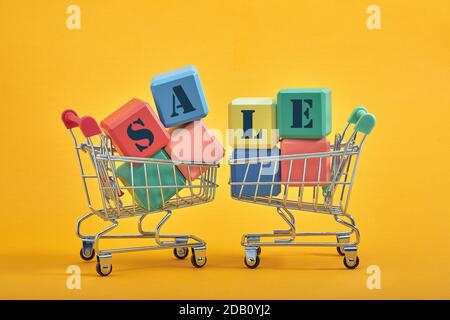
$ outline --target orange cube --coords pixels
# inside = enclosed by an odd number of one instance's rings
[[[138,99],[132,99],[127,103],[103,120],[100,125],[104,131],[111,139],[115,147],[121,155],[135,157],[150,157],[164,147],[169,142],[170,136],[154,112],[150,107],[148,103]]]

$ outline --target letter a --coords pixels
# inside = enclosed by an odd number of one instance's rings
[[[183,114],[188,113],[194,111],[196,111],[186,94],[182,87],[183,86],[178,85],[173,88],[174,95],[173,96],[173,112],[170,117],[173,117],[178,116],[176,109],[181,108],[183,109]],[[180,103],[181,104],[177,105],[176,106],[175,95],[176,97]]]
[[[375,5],[369,5],[367,9],[367,14],[370,14],[367,20],[366,24],[368,29],[371,30],[380,30],[381,28],[381,10],[379,6]]]
[[[80,289],[81,287],[81,271],[79,267],[75,265],[71,265],[67,267],[66,273],[70,275],[69,276],[66,281],[66,287],[70,290],[76,289]]]
[[[367,281],[366,283],[369,290],[377,289],[381,289],[381,270],[379,266],[375,265],[372,265],[367,268],[366,272],[371,275],[367,278]]]
[[[66,12],[66,13],[71,15],[67,18],[66,25],[69,30],[77,30],[81,29],[81,11],[79,6],[75,5],[71,5],[67,7]]]

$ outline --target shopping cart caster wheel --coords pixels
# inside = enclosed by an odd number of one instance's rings
[[[337,238],[337,242],[342,245],[336,247],[336,249],[339,255],[341,256],[345,256],[344,247],[344,245],[349,243],[350,241],[350,235],[346,234],[340,234],[335,238]]]
[[[201,260],[197,258],[196,257],[194,253],[191,257],[191,262],[193,266],[197,268],[201,268],[206,265],[207,259],[206,257],[203,257]]]
[[[180,259],[184,259],[188,256],[189,252],[188,248],[184,247],[185,248],[174,248],[173,252],[176,258]]]
[[[348,259],[344,257],[343,262],[346,268],[351,269],[355,269],[359,264],[359,257],[356,257],[356,259]]]
[[[112,271],[112,265],[102,267],[98,261],[96,265],[96,270],[99,275],[104,277],[109,275]]]
[[[247,267],[251,269],[254,269],[258,267],[260,263],[260,257],[257,255],[255,259],[251,258],[247,258],[247,257],[244,258],[244,262]]]
[[[89,253],[89,249],[80,248],[80,256],[83,260],[87,261],[92,260],[95,256],[95,250],[93,249],[91,249],[90,255]]]
[[[340,256],[345,256],[345,254],[342,250],[341,247],[336,247],[337,251]]]

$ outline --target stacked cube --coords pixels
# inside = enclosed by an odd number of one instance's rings
[[[331,131],[331,92],[327,89],[284,89],[278,92],[276,101],[271,98],[239,98],[232,101],[229,106],[229,128],[232,129],[231,144],[235,149],[233,153],[233,159],[252,158],[265,156],[288,155],[325,152],[330,151],[330,143],[326,137]],[[231,181],[239,184],[232,185],[232,195],[237,196],[277,196],[281,191],[281,183],[293,186],[304,185],[323,185],[330,180],[330,157],[322,157],[306,160],[286,160],[273,162],[233,165],[231,169]],[[263,183],[257,186],[258,181]]]
[[[159,117],[153,112],[148,103],[138,99],[133,99],[114,112],[101,122],[101,126],[104,131],[111,139],[119,153],[124,156],[199,162],[217,162],[224,156],[224,149],[215,138],[202,120],[208,113],[208,108],[196,67],[188,66],[163,74],[154,77],[151,82],[151,89]],[[202,167],[179,165],[175,172],[172,165],[159,165],[159,174],[157,164],[138,165],[130,166],[127,162],[117,168],[116,174],[125,186],[174,186],[173,188],[135,189],[133,192],[137,203],[142,207],[150,211],[158,209],[168,200],[176,194],[186,185],[186,180],[190,183],[201,175]],[[167,129],[178,126],[171,134]]]

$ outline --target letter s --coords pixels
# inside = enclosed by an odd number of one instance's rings
[[[143,126],[145,126],[144,125],[143,121],[139,118],[138,119],[130,124],[129,125],[127,129],[127,134],[129,138],[135,141],[146,139],[148,140],[148,144],[146,145],[141,145],[137,143],[135,143],[135,145],[140,152],[141,152],[146,149],[153,144],[154,139],[154,135],[153,134],[150,130],[146,129],[133,130],[132,126],[134,125],[132,124],[137,124]]]

